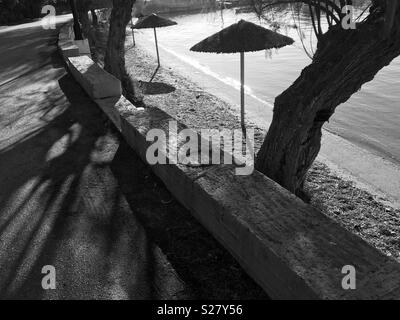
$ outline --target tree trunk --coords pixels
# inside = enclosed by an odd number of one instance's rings
[[[127,73],[125,65],[125,50],[126,28],[130,20],[133,6],[136,0],[113,0],[113,7],[110,20],[110,27],[105,59],[105,65],[104,69],[116,77],[121,80],[124,90],[125,95],[127,90],[131,101],[134,95],[133,86]]]
[[[275,99],[273,121],[257,158],[256,168],[295,194],[303,196],[302,190],[306,174],[319,152],[321,146],[322,126],[330,119],[338,105],[345,102],[367,82],[372,80],[378,72],[400,54],[400,16],[399,3],[396,3],[396,13],[394,22],[386,36],[382,32],[385,28],[383,7],[373,12],[365,22],[358,24],[356,30],[345,30],[336,25],[321,38],[312,64],[305,68],[295,83]]]
[[[80,23],[81,21],[82,27],[86,35],[87,36],[90,32],[91,26],[88,12],[89,10],[90,5],[90,1],[86,0],[81,0],[76,3],[79,19]]]

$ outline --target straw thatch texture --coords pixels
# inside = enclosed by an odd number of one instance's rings
[[[147,16],[141,17],[133,27],[135,29],[136,29],[157,28],[170,26],[174,25],[178,24],[177,23],[171,20],[164,18],[161,17],[155,14],[152,14]]]
[[[230,26],[200,42],[191,48],[191,51],[219,53],[231,53],[257,51],[275,48],[280,48],[294,43],[294,40],[289,37],[280,34],[257,25],[253,23],[242,20],[237,23]]]

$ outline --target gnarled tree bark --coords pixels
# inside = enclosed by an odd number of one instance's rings
[[[128,99],[135,100],[134,88],[131,80],[126,70],[125,61],[125,50],[126,28],[131,18],[132,10],[134,4],[137,0],[113,0],[113,7],[110,20],[110,27],[105,59],[105,64],[104,69],[122,81],[124,92]]]
[[[256,168],[295,194],[302,196],[303,186],[306,174],[319,152],[321,145],[322,127],[334,113],[337,106],[346,101],[367,82],[372,80],[378,72],[400,54],[400,10],[399,1],[391,0],[390,8],[386,11],[386,4],[382,0],[376,1],[367,20],[357,25],[355,30],[344,30],[340,25],[336,25],[321,37],[313,62],[303,70],[300,77],[285,91],[275,99],[273,120],[263,145],[257,157]],[[388,15],[392,21],[388,32],[384,32],[388,25]],[[394,10],[390,16],[388,10]]]

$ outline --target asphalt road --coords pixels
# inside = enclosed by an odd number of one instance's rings
[[[119,140],[105,126],[102,114],[66,72],[56,50],[56,32],[43,30],[38,22],[20,28],[2,29],[0,35],[0,126],[0,297],[22,299],[129,299],[174,298],[184,295],[185,286],[158,247],[148,237],[146,232],[133,213],[112,172],[110,166],[119,147]],[[56,275],[56,290],[44,290],[42,286],[42,268],[47,265],[55,266]],[[59,22],[67,17],[60,17]]]

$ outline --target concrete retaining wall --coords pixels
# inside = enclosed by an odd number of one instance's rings
[[[60,29],[58,46],[60,51],[64,58],[73,57],[84,55],[86,55],[91,58],[91,55],[89,43],[87,39],[81,40],[74,40],[75,38],[73,29],[72,24],[66,24]]]
[[[85,90],[92,99],[99,99],[109,97],[120,96],[122,92],[121,82],[117,78],[106,72],[90,58],[86,56],[81,56],[77,57],[71,57],[67,59],[72,74],[77,81]]]
[[[400,275],[400,265],[336,223],[314,208],[304,203],[261,173],[255,172],[250,176],[236,176],[232,165],[219,165],[195,168],[178,164],[156,165],[151,167],[171,192],[213,235],[237,260],[242,266],[265,290],[273,299],[400,299],[400,290],[398,282]],[[105,99],[94,99],[98,106],[108,115],[133,149],[146,161],[146,152],[151,143],[146,140],[147,133],[154,128],[168,130],[169,122],[174,119],[164,112],[157,108],[138,109],[123,97],[118,96]],[[93,64],[87,57],[65,58],[72,73],[79,83],[94,80],[80,71],[85,64],[87,69]],[[347,265],[354,266],[356,273],[356,290],[344,290],[342,286],[342,268]],[[97,79],[107,78],[104,71],[99,71]],[[82,87],[91,95],[88,85]],[[178,131],[186,127],[179,123]],[[185,143],[179,140],[178,146]]]

